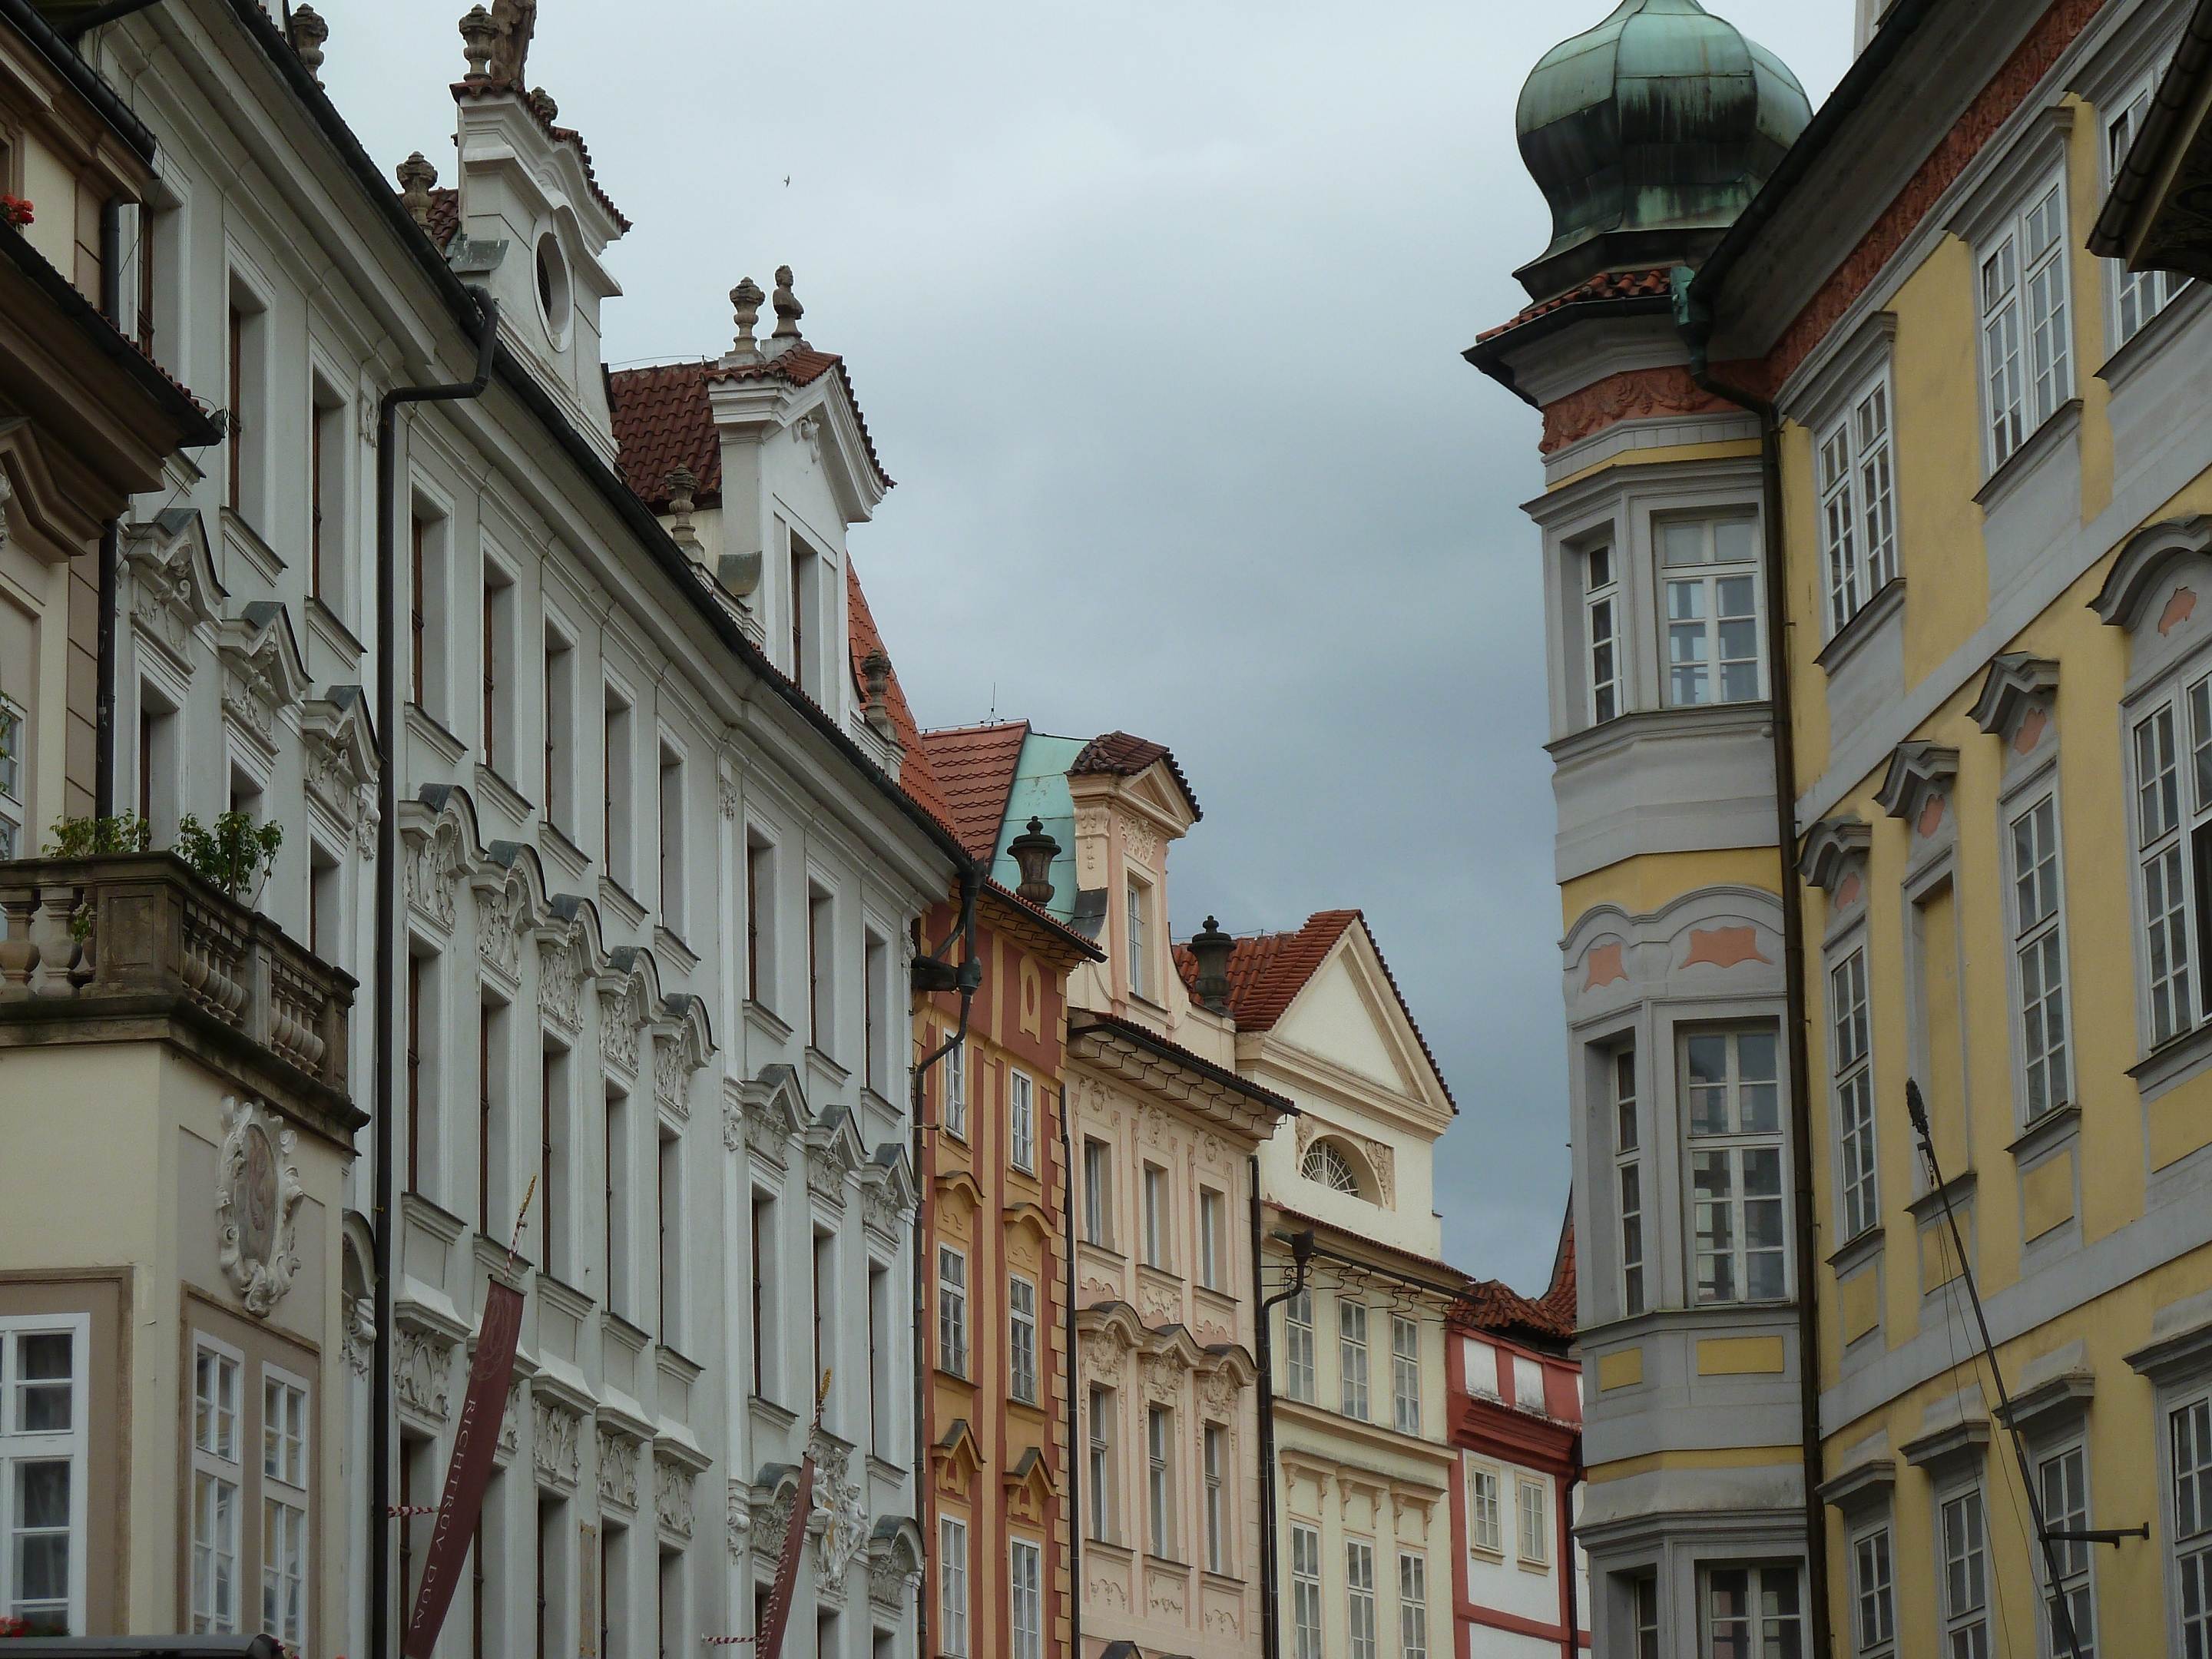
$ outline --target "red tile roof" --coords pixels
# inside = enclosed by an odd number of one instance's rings
[[[580,156],[591,194],[615,220],[623,234],[633,227],[598,183],[588,149],[576,130],[556,125],[536,96],[506,81],[463,81],[453,84],[451,89],[456,99],[513,95],[528,111],[554,143],[573,145]]]
[[[705,366],[708,380],[779,380],[794,387],[805,387],[834,369],[858,426],[870,465],[882,489],[889,490],[896,483],[883,469],[842,356],[817,350],[802,341],[769,360],[724,368],[713,364]]]
[[[1571,1341],[1577,1326],[1577,1284],[1572,1218],[1571,1206],[1562,1230],[1550,1285],[1540,1297],[1524,1297],[1497,1280],[1474,1281],[1455,1313],[1455,1319],[1470,1328],[1534,1337],[1557,1342]]]
[[[1021,750],[1030,729],[1025,720],[922,732],[921,740],[948,807],[946,821],[971,857],[982,860],[994,856]]]
[[[441,250],[447,248],[459,227],[459,191],[457,188],[434,188],[428,192],[430,198],[427,229],[434,243]]]
[[[1239,1031],[1272,1030],[1313,975],[1348,926],[1359,921],[1433,1075],[1455,1113],[1456,1101],[1360,910],[1342,909],[1316,912],[1297,932],[1255,935],[1236,940],[1228,967],[1231,1012]],[[1197,963],[1184,944],[1174,946],[1174,962],[1194,1000]]]
[[[1069,769],[1069,775],[1133,775],[1164,760],[1196,821],[1202,817],[1202,811],[1170,750],[1161,744],[1118,731],[1096,737],[1085,746]]]
[[[958,834],[894,665],[884,692],[893,731],[905,751],[899,769],[899,781],[906,792],[942,823]],[[872,652],[884,647],[848,552],[846,562],[849,623],[848,637],[849,664],[860,707],[867,708],[864,661]]]
[[[1639,271],[1601,273],[1564,294],[1528,307],[1505,323],[1482,332],[1477,337],[1480,344],[1568,305],[1587,301],[1664,296],[1671,294],[1671,266]]]
[[[706,363],[681,363],[615,371],[607,377],[613,425],[623,479],[657,515],[669,512],[666,477],[679,465],[688,467],[698,481],[694,500],[699,507],[719,507],[721,502],[721,451],[707,393]]]

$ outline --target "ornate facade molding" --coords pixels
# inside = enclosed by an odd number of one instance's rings
[[[273,761],[279,751],[279,726],[284,716],[300,708],[310,682],[285,606],[274,601],[257,601],[246,605],[240,616],[222,623],[216,631],[218,653],[225,669],[222,705],[227,721]]]
[[[574,1493],[580,1483],[583,1424],[581,1415],[561,1401],[541,1393],[533,1395],[532,1405],[533,1468],[538,1486],[564,1493]]]
[[[376,800],[379,769],[377,743],[362,689],[356,685],[331,686],[325,697],[307,702],[301,713],[305,785],[310,795],[349,830],[362,857],[374,860],[380,817]]]
[[[191,646],[196,637],[209,641],[221,621],[220,601],[225,595],[216,578],[204,522],[197,510],[171,507],[149,520],[121,526],[122,559],[131,578],[131,615],[141,637],[154,643],[179,672],[188,676],[192,669]]]
[[[1540,453],[1547,456],[1623,420],[1736,412],[1735,405],[1698,386],[1684,365],[1632,369],[1608,375],[1545,407]]]
[[[597,1431],[596,1484],[600,1504],[635,1512],[639,1496],[639,1442],[627,1435],[602,1425]]]
[[[264,1319],[289,1290],[297,1267],[295,1218],[305,1192],[293,1158],[297,1134],[259,1105],[232,1097],[223,1102],[224,1138],[218,1153],[216,1211],[219,1264],[226,1279],[250,1314]]]

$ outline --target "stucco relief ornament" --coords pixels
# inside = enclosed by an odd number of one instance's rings
[[[296,1267],[295,1213],[304,1194],[298,1171],[291,1161],[297,1137],[272,1120],[258,1106],[230,1097],[224,1102],[224,1139],[219,1153],[217,1200],[219,1262],[225,1277],[250,1313],[264,1318],[289,1291]]]
[[[1143,1366],[1145,1391],[1149,1398],[1164,1402],[1172,1401],[1179,1392],[1180,1376],[1174,1362],[1165,1355],[1147,1357]]]
[[[623,1436],[601,1429],[598,1435],[597,1488],[599,1500],[634,1510],[636,1505],[638,1492],[638,1444]]]
[[[432,1332],[402,1328],[396,1332],[393,1360],[395,1392],[400,1405],[425,1417],[441,1421],[447,1416],[453,1344],[449,1339]]]
[[[354,1298],[349,1309],[343,1338],[344,1358],[356,1376],[365,1376],[373,1358],[376,1332],[374,1297],[364,1297]]]
[[[456,920],[458,891],[463,860],[460,827],[449,817],[441,820],[410,849],[406,862],[408,903],[442,928],[450,929]]]
[[[1150,824],[1139,818],[1125,815],[1123,821],[1123,841],[1128,856],[1146,867],[1157,870],[1155,860],[1158,847],[1157,835]]]
[[[796,1486],[789,1486],[777,1492],[763,1510],[757,1511],[754,1517],[753,1529],[759,1538],[758,1548],[766,1553],[771,1562],[778,1559],[788,1533],[791,1513],[796,1497]]]
[[[580,1028],[582,988],[588,974],[581,930],[573,925],[552,942],[540,944],[539,1007],[542,1013],[572,1036]]]
[[[601,1047],[603,1060],[633,1077],[636,1073],[645,1023],[642,986],[634,979],[625,981],[619,992],[602,997]]]
[[[658,1528],[673,1536],[690,1539],[695,1526],[693,1496],[696,1476],[693,1471],[670,1459],[654,1460],[655,1511]]]
[[[580,1472],[580,1416],[555,1401],[538,1396],[532,1401],[533,1462],[539,1481],[572,1492],[579,1482]]]
[[[1235,1376],[1225,1366],[1216,1369],[1206,1376],[1201,1387],[1201,1394],[1205,1402],[1217,1411],[1226,1413],[1233,1406],[1240,1389]]]
[[[520,877],[511,878],[495,890],[477,893],[477,942],[481,959],[512,984],[520,979],[522,935],[530,924],[528,887]]]
[[[733,1480],[728,1482],[726,1503],[726,1524],[727,1549],[733,1562],[740,1559],[747,1546],[752,1525],[752,1513],[750,1500],[750,1487],[744,1483]]]
[[[1146,1324],[1156,1328],[1176,1322],[1179,1309],[1174,1294],[1162,1288],[1147,1284],[1139,1288],[1140,1311]]]
[[[848,1571],[866,1544],[871,1522],[860,1485],[847,1478],[841,1462],[818,1468],[815,1492],[817,1517],[810,1528],[815,1531],[819,1587],[842,1586]]]

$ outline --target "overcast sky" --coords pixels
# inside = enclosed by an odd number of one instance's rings
[[[1537,417],[1457,355],[1525,301],[1510,272],[1542,250],[1549,218],[1515,150],[1513,106],[1525,73],[1555,40],[1604,16],[1604,0],[1564,3],[971,5],[728,0],[543,0],[528,73],[587,140],[602,185],[636,225],[609,260],[627,293],[605,310],[611,363],[717,355],[730,341],[729,288],[791,264],[811,343],[843,354],[878,451],[898,486],[850,545],[922,724],[1017,717],[1068,736],[1124,728],[1172,746],[1206,813],[1172,856],[1171,900],[1179,938],[1213,912],[1234,933],[1294,927],[1317,908],[1361,907],[1457,1097],[1462,1115],[1437,1153],[1445,1255],[1468,1272],[1542,1287],[1570,1183],[1535,533],[1516,505],[1540,491]],[[451,183],[460,0],[319,0],[331,29],[325,80],[373,155],[388,167],[419,147]],[[1723,0],[1715,8],[1784,58],[1818,103],[1848,62],[1850,0]]]

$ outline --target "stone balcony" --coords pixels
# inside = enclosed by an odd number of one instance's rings
[[[306,1127],[350,1149],[355,1131],[368,1120],[349,1097],[349,1021],[356,981],[308,951],[269,920],[205,883],[174,854],[164,853],[0,862],[0,1048],[161,1042],[197,1060],[242,1094],[264,1100]]]

